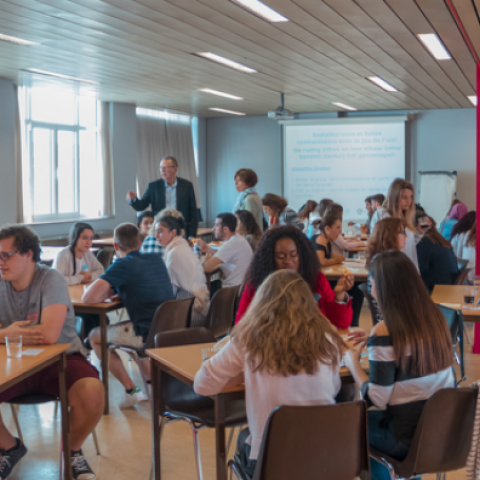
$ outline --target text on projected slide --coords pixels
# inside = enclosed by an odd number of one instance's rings
[[[345,218],[365,218],[364,200],[367,196],[379,193],[386,193],[391,182],[396,178],[405,176],[405,128],[403,123],[326,125],[302,125],[285,127],[285,194],[292,208],[299,209],[307,200],[312,199],[318,202],[322,198],[329,198],[343,205]]]

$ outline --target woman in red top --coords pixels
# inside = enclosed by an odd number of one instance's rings
[[[333,291],[329,283],[320,270],[320,263],[312,245],[302,231],[292,226],[283,226],[267,230],[260,242],[246,277],[246,285],[238,309],[235,323],[239,322],[247,310],[258,288],[269,274],[279,269],[289,269],[298,272],[309,285],[317,301],[320,310],[330,321],[333,325],[340,329],[349,328],[353,314],[351,302],[346,292],[354,286],[354,275],[342,276]]]

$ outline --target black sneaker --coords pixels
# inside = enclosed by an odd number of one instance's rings
[[[11,449],[6,451],[4,449],[0,449],[0,480],[5,480],[9,476],[11,472],[14,467],[19,461],[27,452],[26,447],[20,441],[17,437],[16,439],[17,445]]]
[[[72,461],[72,475],[74,480],[96,480],[96,474],[92,470],[88,464],[85,457],[84,458],[83,453],[80,449],[78,452],[72,452],[71,463]],[[0,480],[4,480],[2,477]]]

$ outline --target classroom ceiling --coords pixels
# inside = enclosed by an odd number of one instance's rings
[[[443,0],[264,0],[266,4],[291,21],[282,23],[269,23],[228,0],[0,0],[0,33],[38,42],[36,46],[20,46],[0,41],[0,76],[21,84],[24,80],[23,70],[36,69],[87,79],[98,83],[87,86],[103,100],[137,104],[144,107],[168,109],[211,117],[225,115],[208,109],[214,107],[238,111],[251,115],[263,115],[280,105],[280,92],[285,92],[285,106],[296,113],[339,111],[331,102],[341,102],[361,110],[389,110],[473,108],[466,96],[475,95],[475,62],[449,9]],[[480,53],[480,26],[475,6],[480,0],[453,0],[476,49]],[[452,56],[450,60],[439,61],[432,57],[416,35],[436,32]],[[212,52],[256,69],[258,73],[242,73],[191,54],[196,52]],[[373,84],[365,78],[376,74],[399,89],[389,94]],[[236,101],[199,92],[199,88],[208,88],[244,97],[244,101]]]

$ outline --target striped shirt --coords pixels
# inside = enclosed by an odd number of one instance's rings
[[[373,336],[368,338],[367,342],[369,361],[369,380],[362,385],[362,395],[369,407],[374,406],[380,408],[385,408],[385,420],[393,420],[394,432],[397,440],[412,439],[425,403],[432,395],[441,389],[455,387],[455,374],[452,366],[436,373],[420,377],[411,374],[410,362],[408,357],[406,370],[402,371],[395,363],[394,347],[390,336]]]

